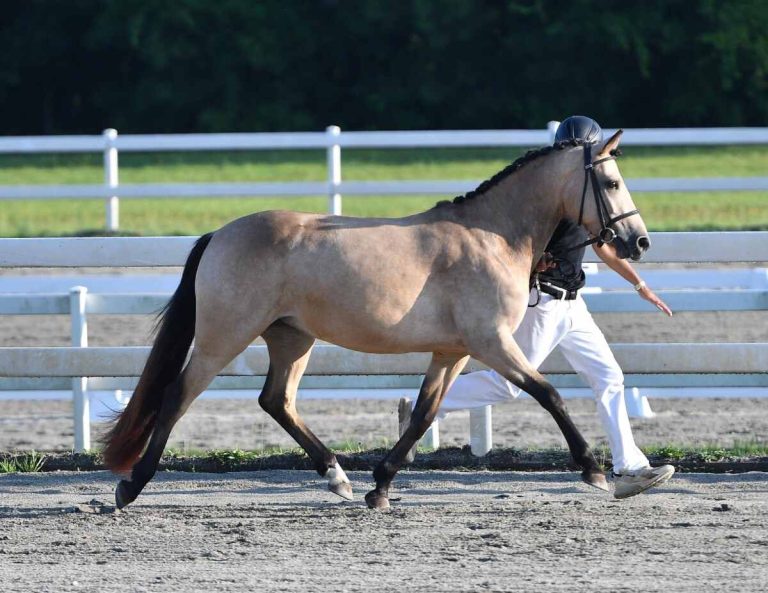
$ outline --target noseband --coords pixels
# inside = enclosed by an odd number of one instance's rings
[[[609,212],[604,195],[599,185],[595,171],[595,167],[607,161],[617,159],[612,155],[591,162],[591,145],[584,144],[584,164],[585,176],[581,200],[578,224],[582,226],[588,184],[591,180],[592,188],[601,228],[597,236],[571,247],[557,251],[551,255],[555,257],[596,243],[600,246],[611,243],[615,240],[617,233],[611,226],[617,222],[633,215],[639,214],[639,210],[635,209],[610,218]],[[541,296],[541,290],[538,272],[533,272],[531,279],[531,289],[535,288],[537,293],[536,303],[528,304],[529,308],[538,306]]]
[[[617,222],[633,215],[639,214],[639,210],[635,209],[610,218],[609,212],[605,197],[599,185],[595,171],[595,167],[607,161],[617,159],[612,155],[591,162],[591,145],[584,144],[584,164],[585,174],[578,224],[582,224],[588,185],[591,180],[593,194],[601,228],[597,236],[564,251],[572,251],[596,243],[600,246],[613,242],[617,235],[616,231],[611,227]]]

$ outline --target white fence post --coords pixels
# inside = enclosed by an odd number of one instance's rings
[[[654,418],[655,414],[652,410],[649,402],[646,396],[642,395],[637,387],[632,387],[627,394],[625,390],[625,403],[629,417],[634,418]]]
[[[90,405],[87,387],[87,377],[79,377],[72,380],[74,411],[74,433],[75,439],[74,448],[75,452],[82,452],[90,450],[91,445],[90,432]],[[77,286],[70,289],[71,339],[73,347],[88,347],[88,340],[86,310],[87,288],[82,286]]]
[[[105,185],[109,188],[117,188],[119,183],[118,178],[118,153],[115,143],[118,134],[116,130],[111,128],[104,130],[102,134],[104,139],[104,175]],[[117,196],[109,196],[106,201],[106,229],[109,231],[116,231],[119,227],[119,200]]]
[[[492,445],[492,406],[488,405],[483,407],[470,409],[470,448],[472,453],[476,456],[483,456],[490,452]]]
[[[435,419],[423,436],[420,442],[420,445],[425,448],[433,450],[437,450],[440,446],[439,427],[439,421]]]
[[[549,121],[547,125],[547,129],[549,134],[550,144],[553,144],[555,139],[555,135],[560,123],[559,121]]]
[[[338,187],[341,182],[341,148],[337,141],[341,131],[338,126],[327,126],[326,131],[329,141],[327,152],[328,184],[328,197],[329,201],[328,208],[330,214],[337,215],[342,215],[342,200],[341,196],[338,192]]]

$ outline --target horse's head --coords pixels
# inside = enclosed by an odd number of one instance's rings
[[[599,238],[601,242],[614,243],[618,257],[639,260],[651,245],[646,227],[636,208],[632,198],[624,182],[615,159],[615,154],[623,131],[619,130],[605,143],[596,156],[591,156],[590,146],[584,146],[585,162],[583,162],[585,172],[581,178],[581,196],[579,200],[567,200],[566,212],[569,218],[579,221],[593,237]],[[578,185],[568,184],[574,189]]]

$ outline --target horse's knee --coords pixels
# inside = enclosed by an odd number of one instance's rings
[[[556,391],[554,395],[550,395],[550,398],[546,407],[550,412],[555,412],[560,415],[564,415],[567,414],[567,411],[564,400],[562,398]]]

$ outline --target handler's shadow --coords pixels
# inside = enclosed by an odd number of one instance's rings
[[[165,489],[156,491],[152,491],[149,487],[142,491],[140,497],[151,496],[176,495],[184,495],[207,494],[205,495],[226,494],[228,495],[237,494],[252,496],[276,494],[291,494],[301,490],[301,486],[290,487],[284,486],[259,485],[252,488],[239,489],[223,488],[218,488],[214,487],[210,488],[176,489]]]
[[[191,496],[198,495],[240,495],[244,497],[235,504],[257,504],[264,507],[272,506],[289,507],[323,507],[343,505],[346,501],[329,492],[324,482],[314,486],[297,485],[288,487],[274,486],[260,486],[244,489],[227,489],[221,488],[199,489],[166,489],[157,491],[145,490],[139,495],[139,500],[150,497],[155,499],[170,495],[186,495]],[[305,494],[318,497],[314,500],[291,500],[289,496]],[[356,493],[353,503],[364,501],[362,493]],[[277,501],[266,497],[278,495],[285,497]],[[169,506],[180,508],[187,505],[174,504],[161,506]],[[158,506],[154,501],[151,506]]]

